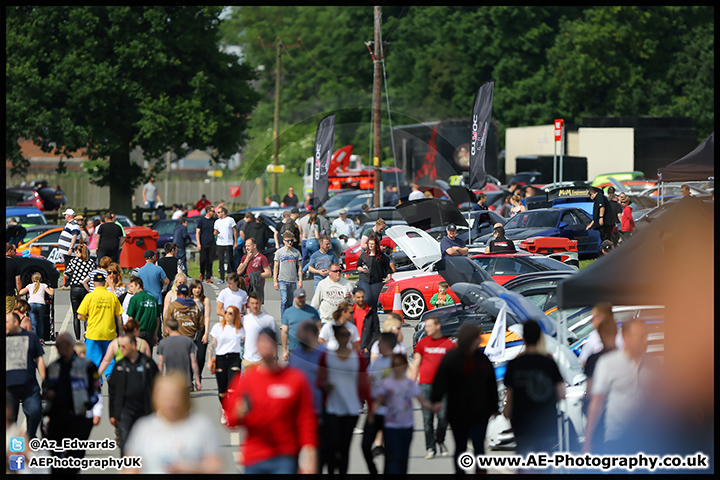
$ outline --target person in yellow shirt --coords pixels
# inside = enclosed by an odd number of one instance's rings
[[[85,335],[86,357],[99,367],[110,343],[116,338],[122,324],[122,308],[117,296],[105,289],[105,277],[98,272],[93,278],[95,289],[84,298],[77,310],[78,317],[81,321],[88,322]],[[110,373],[113,368],[109,368]]]

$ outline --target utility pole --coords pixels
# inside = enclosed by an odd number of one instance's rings
[[[381,149],[381,67],[380,40],[381,18],[381,7],[375,5],[374,10],[374,53],[373,57],[374,69],[373,94],[373,141],[374,145],[373,152],[374,177],[373,204],[375,208],[381,207],[380,196],[381,171],[380,167]]]
[[[273,165],[278,165],[279,147],[279,123],[280,101],[281,75],[281,64],[282,48],[296,48],[300,47],[300,38],[298,38],[298,44],[294,45],[283,45],[279,37],[276,37],[276,42],[273,44],[260,44],[264,47],[276,46],[276,72],[275,95],[275,102],[273,128]],[[273,171],[272,194],[278,195],[278,173]],[[258,42],[262,41],[261,37],[258,37]]]

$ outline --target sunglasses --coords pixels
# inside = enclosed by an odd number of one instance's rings
[[[291,239],[284,239],[284,243],[293,243],[293,240]]]
[[[330,270],[330,272],[337,273],[337,272],[341,272],[341,270],[339,269],[333,269],[335,270]]]

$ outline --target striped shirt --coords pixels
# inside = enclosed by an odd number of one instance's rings
[[[59,252],[63,255],[68,255],[71,247],[72,237],[76,235],[80,235],[80,228],[78,224],[75,220],[71,220],[73,221],[68,222],[61,233],[58,243]],[[73,256],[75,256],[74,252],[69,253]]]
[[[107,279],[107,272],[106,270],[101,268],[97,268],[97,269],[92,270],[88,276],[90,280],[88,284],[89,288],[89,292],[93,292],[94,288],[95,288],[93,279],[95,275],[95,274],[99,273],[102,274],[105,279]]]

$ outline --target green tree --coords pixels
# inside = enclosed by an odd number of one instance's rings
[[[213,148],[215,159],[235,154],[244,143],[248,117],[259,98],[248,82],[255,77],[252,68],[239,63],[237,57],[220,51],[218,30],[221,7],[117,7],[97,6],[75,7],[21,7],[6,7],[6,157],[12,160],[14,171],[21,171],[29,165],[20,153],[18,138],[30,139],[47,151],[55,149],[62,154],[86,148],[89,160],[85,165],[90,181],[101,186],[110,185],[110,206],[113,211],[128,214],[131,209],[131,191],[146,178],[141,166],[130,161],[130,152],[139,145],[148,159],[158,159],[157,169],[164,167],[163,153],[171,149],[181,157],[193,149]]]

